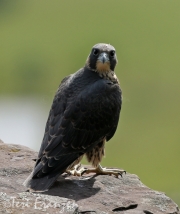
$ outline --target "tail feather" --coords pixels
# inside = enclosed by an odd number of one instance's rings
[[[40,178],[32,178],[33,176],[33,171],[24,182],[23,185],[27,187],[31,192],[41,192],[48,191],[48,190],[53,184],[57,179],[61,173],[59,173],[53,176],[54,177],[49,177],[48,175]]]
[[[79,156],[80,154],[73,153],[70,157],[63,156],[59,159],[61,160],[53,160],[57,163],[52,167],[49,167],[49,171],[48,171],[45,173],[43,173],[43,164],[40,162],[36,165],[31,173],[28,177],[24,182],[23,185],[27,187],[30,191],[36,192],[40,192],[47,191],[53,184],[56,181],[60,174],[62,174],[68,166],[74,162]],[[47,163],[48,165],[48,162]]]

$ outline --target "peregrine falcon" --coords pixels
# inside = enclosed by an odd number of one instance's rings
[[[109,168],[103,168],[100,163],[104,155],[105,143],[111,139],[115,133],[118,124],[122,101],[122,91],[121,91],[118,79],[114,71],[117,63],[117,58],[115,48],[109,44],[100,43],[93,46],[84,67],[63,79],[55,95],[49,114],[45,129],[45,132],[36,162],[33,171],[23,184],[31,191],[44,191],[48,190],[60,175],[65,172],[73,175],[80,176],[85,173],[93,172],[99,174],[105,174],[118,176],[123,174],[124,170]],[[94,168],[83,168],[80,163],[81,159],[85,155]]]

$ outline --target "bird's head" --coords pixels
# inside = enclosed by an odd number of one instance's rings
[[[115,67],[117,63],[117,59],[116,55],[115,48],[109,44],[100,43],[95,45],[94,45],[92,49],[90,54],[87,59],[86,64],[85,66],[96,72],[101,73],[112,71],[114,71]]]

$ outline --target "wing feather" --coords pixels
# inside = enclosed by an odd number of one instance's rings
[[[41,148],[38,161],[33,174],[34,177],[39,177],[50,176],[56,172],[61,173],[73,162],[84,153],[91,149],[101,140],[108,135],[110,129],[109,128],[114,122],[112,115],[120,110],[112,103],[117,101],[109,94],[113,92],[105,80],[99,78],[98,81],[93,82],[92,84],[86,85],[83,89],[75,91],[70,90],[69,86],[62,89],[61,86],[56,95],[51,109],[46,127],[46,131]],[[62,83],[65,84],[66,80]],[[73,86],[71,86],[72,90]]]

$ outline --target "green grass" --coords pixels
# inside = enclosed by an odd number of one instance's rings
[[[141,0],[101,1],[58,1],[36,0],[26,1],[0,1],[0,27],[1,31],[0,52],[0,89],[1,95],[34,95],[38,94],[47,95],[51,100],[62,78],[83,66],[91,48],[95,44],[101,42],[111,43],[116,48],[119,61],[116,72],[120,80],[124,98],[120,124],[114,138],[107,144],[106,157],[103,161],[103,165],[121,167],[132,173],[136,173],[147,186],[165,192],[180,205],[180,154],[180,128],[179,124],[180,118],[179,110],[180,106],[180,41],[179,14],[180,1],[156,0],[146,1]]]

